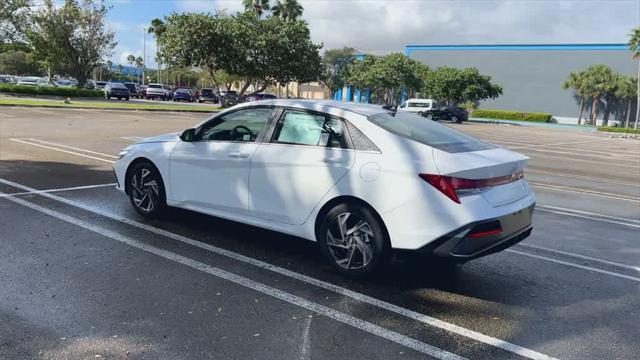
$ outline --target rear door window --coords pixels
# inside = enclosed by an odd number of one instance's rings
[[[496,146],[472,137],[431,120],[424,119],[424,117],[404,112],[399,112],[395,113],[382,113],[369,116],[368,120],[378,126],[396,135],[427,145],[440,150],[452,153],[480,151],[492,149],[496,148]]]
[[[272,142],[279,143],[341,148],[339,147],[346,147],[345,138],[345,132],[343,122],[339,119],[328,115],[292,110],[286,110],[283,114],[275,130]]]

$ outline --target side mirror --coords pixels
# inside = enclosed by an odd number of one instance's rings
[[[184,130],[180,136],[180,138],[182,141],[189,142],[195,141],[196,134],[194,128],[190,128],[185,130]]]

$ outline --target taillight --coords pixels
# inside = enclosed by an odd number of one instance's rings
[[[428,174],[419,174],[420,177],[452,200],[457,203],[461,203],[460,202],[457,192],[458,190],[481,189],[502,185],[517,181],[524,177],[524,171],[519,171],[510,175],[485,179],[466,179],[447,176]]]

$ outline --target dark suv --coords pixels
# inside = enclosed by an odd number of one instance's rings
[[[433,120],[448,120],[454,123],[461,123],[464,121],[468,121],[468,111],[463,108],[451,106],[445,107],[439,109],[435,109],[429,110],[422,112],[422,116],[428,119]]]
[[[105,85],[103,90],[104,92],[105,99],[112,99],[110,98],[115,97],[119,100],[123,98],[128,101],[130,97],[130,93],[128,88],[124,84],[120,83],[112,83],[110,82]]]

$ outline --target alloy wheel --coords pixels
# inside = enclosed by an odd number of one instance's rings
[[[374,254],[374,249],[373,244],[375,236],[371,226],[368,222],[354,213],[347,212],[338,215],[327,231],[326,238],[326,244],[330,254],[337,265],[346,270],[356,270],[364,268],[373,260]]]
[[[139,209],[145,212],[152,212],[157,206],[160,193],[158,182],[155,178],[153,172],[143,166],[139,172],[131,176],[131,194],[134,205]]]

